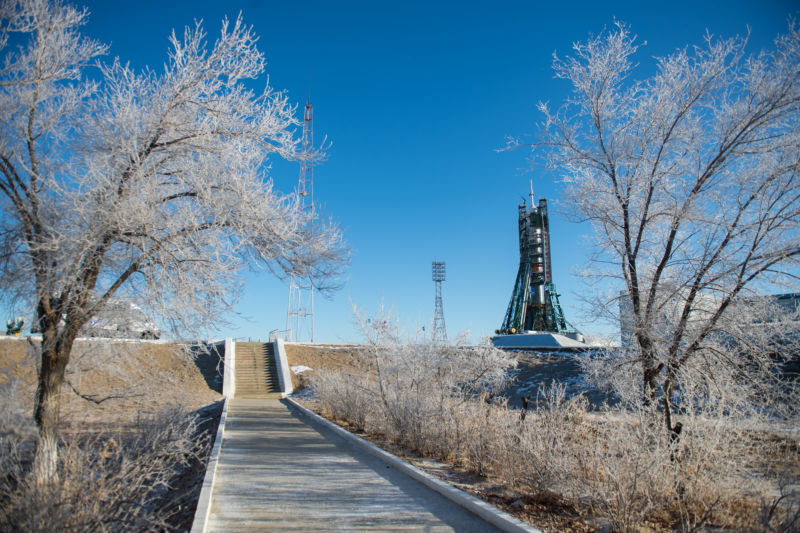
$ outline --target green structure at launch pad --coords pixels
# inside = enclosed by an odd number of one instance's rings
[[[550,238],[547,200],[542,197],[535,206],[532,187],[529,206],[525,203],[519,204],[519,239],[520,263],[511,298],[501,328],[495,332],[499,335],[512,335],[538,333],[555,333],[577,340],[583,339],[566,321],[553,280],[550,252]]]

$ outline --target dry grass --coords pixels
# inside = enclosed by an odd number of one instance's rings
[[[59,455],[58,482],[47,486],[38,485],[30,474],[31,445],[27,442],[3,442],[2,459],[4,476],[0,480],[0,529],[6,531],[132,531],[185,529],[180,525],[182,508],[192,508],[197,495],[181,486],[186,478],[194,471],[204,471],[203,458],[210,437],[208,433],[198,432],[195,418],[182,410],[166,410],[151,417],[141,418],[121,431],[89,432],[85,431],[65,432],[60,443]]]
[[[77,343],[67,373],[68,382],[62,390],[62,414],[58,485],[39,487],[31,480],[30,467],[37,433],[32,419],[36,372],[36,346],[23,339],[0,339],[0,458],[0,531],[151,531],[156,530],[187,531],[190,527],[219,410],[219,395],[210,389],[198,366],[179,345],[92,340]]]
[[[378,365],[335,364],[333,354],[327,354],[327,366],[312,377],[317,409],[330,418],[344,423],[353,431],[362,432],[385,447],[423,465],[432,460],[449,464],[447,478],[457,470],[474,480],[462,486],[539,527],[555,531],[584,531],[606,527],[616,531],[687,531],[719,528],[734,531],[793,531],[798,529],[800,462],[796,428],[754,427],[746,421],[685,417],[685,430],[677,441],[670,442],[658,421],[658,414],[647,410],[592,410],[583,396],[567,398],[563,387],[555,386],[542,395],[523,421],[518,410],[509,408],[502,399],[494,398],[486,391],[465,395],[457,388],[436,387],[436,379],[428,379],[431,387],[420,387],[415,374],[409,381],[376,373]],[[434,378],[438,367],[422,365],[421,371]],[[310,359],[295,354],[295,363],[313,367]],[[361,352],[359,358],[375,357]]]
[[[286,343],[285,347],[288,364],[292,366],[306,366],[312,370],[298,374],[292,373],[292,382],[294,390],[299,390],[309,387],[313,376],[320,370],[347,370],[361,373],[370,366],[365,346],[355,345],[318,345],[295,343]]]

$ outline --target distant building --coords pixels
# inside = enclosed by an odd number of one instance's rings
[[[782,339],[800,339],[800,293],[785,293],[787,294],[767,295],[743,298],[739,305],[745,305],[753,309],[752,314],[744,325],[752,325],[756,327],[774,327],[781,322],[780,327],[784,329]],[[619,306],[620,310],[620,329],[622,346],[630,346],[635,342],[634,335],[634,320],[630,299],[624,292],[620,294]],[[663,304],[659,310],[655,323],[656,331],[662,330],[666,332],[678,322],[682,308],[680,297],[681,291],[677,291],[673,299],[675,303]],[[716,308],[716,299],[709,295],[697,295],[694,308],[688,319],[689,326],[695,320],[705,320]]]

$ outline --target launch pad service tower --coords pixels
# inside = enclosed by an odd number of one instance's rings
[[[550,253],[550,240],[547,201],[543,198],[535,205],[532,185],[531,184],[530,207],[523,203],[519,205],[519,239],[520,263],[511,299],[501,327],[492,341],[497,347],[520,348],[574,348],[583,346],[583,336],[568,325],[565,319],[553,281]]]

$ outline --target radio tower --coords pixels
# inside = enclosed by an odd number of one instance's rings
[[[445,262],[438,262],[434,261],[432,264],[432,279],[435,283],[435,309],[433,322],[432,343],[442,345],[447,344],[447,338],[442,301],[442,282],[446,280]]]
[[[314,305],[313,280],[302,286],[296,276],[292,275],[290,279],[286,324],[287,340],[296,342],[300,341],[303,331],[310,331],[310,341],[314,342],[314,328],[313,309]],[[313,151],[313,109],[310,98],[310,82],[309,85],[308,99],[305,105],[302,132],[299,181],[297,190],[298,200],[301,209],[312,216],[314,211],[313,184],[313,167],[311,163]]]

